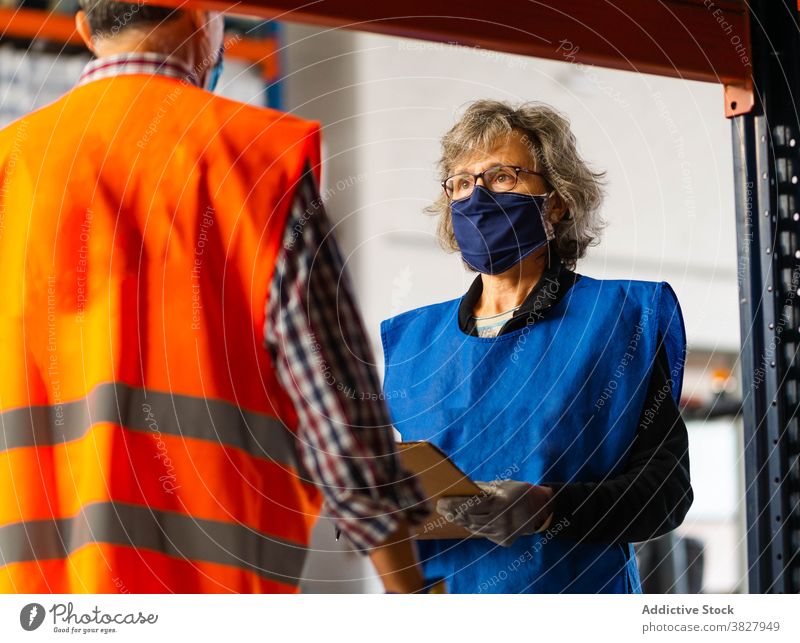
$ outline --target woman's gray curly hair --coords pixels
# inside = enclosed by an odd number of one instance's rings
[[[461,119],[442,137],[442,154],[438,164],[442,182],[453,173],[453,168],[477,152],[489,151],[514,131],[518,131],[529,145],[536,170],[543,173],[545,179],[565,202],[567,211],[560,221],[554,223],[555,248],[563,263],[574,270],[577,260],[584,256],[588,247],[599,243],[600,233],[605,225],[599,213],[604,194],[603,190],[605,173],[592,171],[578,153],[575,139],[568,120],[549,105],[538,102],[528,102],[515,106],[505,102],[492,100],[479,100],[469,104]],[[439,215],[438,238],[443,248],[449,251],[459,251],[453,231],[450,202],[443,193],[439,199],[426,209],[430,213]]]

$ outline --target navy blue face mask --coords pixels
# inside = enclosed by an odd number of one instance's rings
[[[547,195],[530,195],[511,192],[492,192],[481,186],[475,186],[470,197],[451,202],[453,230],[464,260],[470,267],[481,273],[493,275],[505,272],[553,238],[552,226],[545,222]]]

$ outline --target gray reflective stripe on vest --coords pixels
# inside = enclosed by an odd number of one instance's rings
[[[267,415],[243,410],[235,405],[220,400],[150,391],[117,383],[98,385],[86,398],[52,406],[37,406],[15,409],[0,413],[0,451],[21,447],[56,445],[77,440],[84,436],[93,424],[107,422],[118,424],[131,430],[199,439],[242,449],[255,456],[270,459],[279,463],[298,467],[294,435],[277,419]]]
[[[201,519],[172,512],[156,511],[144,506],[108,502],[88,505],[76,517],[53,520],[28,521],[0,527],[0,565],[39,560],[64,558],[88,543],[103,543],[152,550],[183,559],[223,564],[245,569],[266,578],[294,586],[298,585],[307,551],[305,547],[263,534],[241,525]]]

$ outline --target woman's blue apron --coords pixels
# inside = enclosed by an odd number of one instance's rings
[[[659,341],[664,343],[670,368],[671,394],[679,401],[685,355],[685,331],[678,301],[668,283],[580,278],[542,320],[494,339],[465,335],[458,326],[459,299],[412,310],[383,322],[381,327],[386,366],[384,389],[396,427],[404,440],[429,440],[438,446],[474,480],[516,479],[536,484],[546,482],[597,482],[623,471],[639,422]],[[451,593],[597,593],[638,593],[642,591],[632,544],[583,543],[558,536],[568,517],[541,534],[520,537],[510,548],[501,547],[485,539],[419,541],[419,551],[427,577],[446,577]]]

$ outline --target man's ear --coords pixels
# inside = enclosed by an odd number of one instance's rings
[[[207,10],[199,9],[193,9],[185,11],[192,25],[193,32],[196,32],[204,27],[209,20],[209,13]]]
[[[75,16],[76,29],[89,50],[93,53],[96,53],[87,16],[83,10],[79,10]]]

